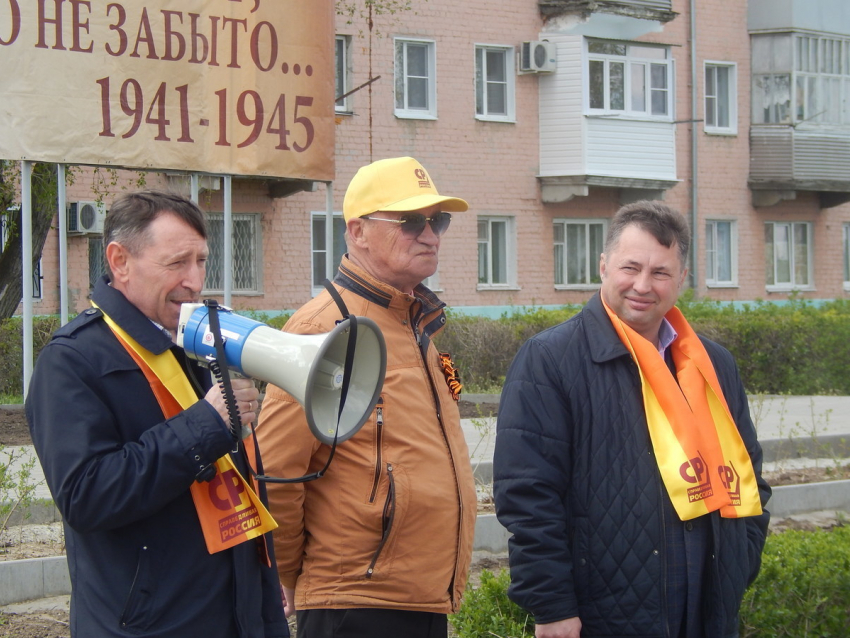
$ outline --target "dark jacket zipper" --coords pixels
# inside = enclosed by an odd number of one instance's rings
[[[382,535],[381,540],[366,572],[366,578],[370,579],[373,574],[375,565],[391,533],[394,520],[395,510],[395,488],[393,472],[393,467],[389,462],[387,465],[387,474],[389,482],[387,497],[384,507],[382,519]]]
[[[136,593],[137,582],[139,577],[144,556],[147,551],[147,546],[143,546],[141,549],[135,572],[131,583],[130,592],[121,617],[120,623],[123,628],[127,628],[127,618],[129,611],[130,604]]]
[[[373,485],[369,499],[369,503],[373,503],[376,497],[381,474],[382,458],[382,433],[384,421],[383,414],[383,399],[381,395],[376,405],[376,461]]]

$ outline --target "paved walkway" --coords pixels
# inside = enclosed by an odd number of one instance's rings
[[[850,440],[850,396],[800,396],[758,395],[750,397],[750,410],[760,441],[779,440],[788,438],[810,440],[825,436],[846,435]],[[491,460],[495,441],[495,418],[463,419],[462,424],[473,462]],[[482,400],[482,395],[463,396],[464,400]]]
[[[815,441],[818,437],[835,436],[846,436],[850,441],[850,396],[794,396],[758,395],[750,398],[751,414],[761,441],[792,439]],[[496,419],[491,416],[477,419],[463,419],[462,424],[473,463],[492,461],[495,438]],[[8,448],[0,453],[0,464],[5,461],[4,455],[13,454],[18,458],[11,468],[13,472],[20,471],[27,460],[32,458],[32,448],[28,446],[20,448]],[[37,461],[31,468],[28,480],[38,482],[35,498],[51,499],[50,494],[44,482],[40,466]],[[493,395],[465,395],[463,400],[497,402],[498,398]]]

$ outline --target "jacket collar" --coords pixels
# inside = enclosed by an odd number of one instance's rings
[[[334,283],[372,303],[391,310],[395,309],[408,315],[416,324],[424,316],[425,322],[421,329],[423,333],[430,336],[443,327],[446,321],[444,310],[446,304],[437,297],[435,293],[422,284],[417,285],[412,296],[402,292],[390,285],[380,281],[352,262],[346,253],[342,259]]]
[[[167,350],[174,345],[170,338],[135,306],[129,302],[121,292],[110,286],[108,277],[104,276],[97,282],[92,294],[92,300],[124,330],[143,347],[154,354],[160,354]]]
[[[591,358],[596,363],[606,362],[622,356],[630,356],[627,348],[623,345],[602,304],[600,293],[598,291],[587,303],[582,312],[583,319],[586,326],[585,332],[588,342]]]

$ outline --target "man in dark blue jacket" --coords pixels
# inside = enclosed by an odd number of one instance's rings
[[[182,302],[197,302],[203,285],[207,252],[205,217],[195,204],[180,196],[150,191],[130,194],[115,202],[105,221],[104,244],[110,275],[98,282],[91,298],[96,305],[56,332],[37,360],[26,404],[32,438],[53,497],[63,517],[71,585],[71,633],[80,638],[127,637],[280,638],[288,636],[270,538],[261,536],[215,553],[209,553],[190,490],[197,477],[209,479],[210,466],[235,447],[220,389],[212,386],[210,376],[173,344]],[[126,343],[135,342],[137,357],[171,357],[192,404],[167,418],[160,399]],[[256,417],[258,393],[249,379],[233,380],[234,393],[244,424]]]
[[[537,638],[621,637],[730,638],[738,636],[738,611],[744,590],[757,576],[770,514],[763,510],[771,491],[761,477],[761,454],[737,366],[727,349],[695,335],[674,305],[685,279],[690,233],[682,215],[656,202],[640,202],[622,208],[612,220],[600,262],[601,289],[575,317],[534,337],[523,346],[508,371],[500,405],[494,461],[495,501],[498,518],[510,532],[511,598],[535,616]],[[707,464],[708,448],[719,450],[720,462]]]

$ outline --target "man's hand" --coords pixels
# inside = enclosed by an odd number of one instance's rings
[[[542,624],[537,624],[535,628],[535,638],[580,638],[581,626],[581,620],[577,617],[556,621],[557,622]]]
[[[231,378],[233,393],[240,413],[242,425],[246,425],[255,421],[257,416],[259,393],[251,379],[240,377]],[[230,418],[225,405],[221,387],[216,384],[207,392],[205,398],[219,414],[226,424],[229,424]]]
[[[282,596],[282,600],[284,607],[285,616],[288,618],[295,612],[295,590],[282,585],[281,584]]]

